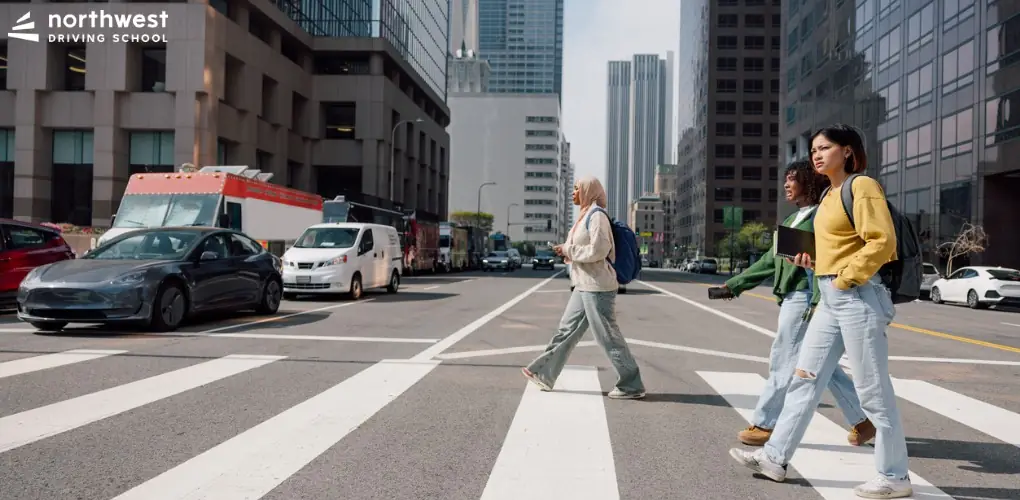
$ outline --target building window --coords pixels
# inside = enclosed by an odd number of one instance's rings
[[[907,131],[905,148],[906,152],[905,157],[905,166],[908,168],[913,167],[931,162],[932,142],[932,124],[927,124],[920,127]]]
[[[899,158],[899,137],[895,136],[885,140],[881,144],[880,169],[880,174],[888,174],[897,171]]]
[[[736,123],[718,122],[716,124],[716,135],[721,136],[728,137],[736,135]]]
[[[143,48],[141,54],[142,59],[141,70],[141,92],[162,92],[166,90],[166,48]]]
[[[714,178],[717,180],[731,180],[735,178],[735,166],[724,166],[718,165],[714,167]]]
[[[6,41],[0,41],[0,90],[7,90],[7,68],[8,64],[7,55],[8,54]]]
[[[737,49],[738,47],[738,37],[736,36],[723,35],[717,37],[717,47],[724,50]]]
[[[86,48],[82,46],[67,47],[65,51],[64,90],[71,91],[80,91],[85,90],[86,74],[87,67],[86,62]]]
[[[742,123],[742,135],[748,137],[759,137],[763,135],[763,123]]]
[[[558,123],[558,118],[554,116],[529,116],[525,118],[527,123],[543,123],[554,124]]]
[[[741,179],[746,181],[749,180],[757,181],[762,179],[762,168],[757,166],[751,167],[743,167],[741,171]]]
[[[931,2],[908,19],[907,26],[907,47],[908,53],[912,53],[927,44],[933,41],[934,23],[934,2]]]
[[[948,158],[972,151],[973,127],[973,123],[972,110],[968,108],[960,112],[942,119],[941,126],[942,131],[941,140],[941,156],[943,159]]]
[[[323,103],[323,110],[325,122],[325,139],[355,139],[356,135],[356,104],[352,102],[345,102],[341,103]]]
[[[724,209],[713,209],[713,223],[725,223],[725,213]]]
[[[758,94],[764,93],[764,81],[759,79],[747,79],[743,81],[744,87],[743,89],[745,93]]]
[[[763,115],[763,103],[760,101],[743,101],[743,114],[748,115]]]
[[[51,183],[51,193],[50,220],[55,223],[69,223],[80,226],[92,226],[93,143],[93,132],[78,130],[54,130],[52,136],[52,177],[62,181]]]
[[[895,118],[899,115],[900,93],[900,86],[898,81],[885,87],[878,92],[881,97],[884,101],[885,119],[888,120]]]
[[[764,71],[765,64],[764,63],[764,59],[759,57],[744,57],[744,71],[755,72],[760,72]]]
[[[769,170],[769,179],[770,181],[774,181],[778,180],[778,167],[770,167]]]
[[[988,30],[987,35],[987,72],[991,73],[1001,68],[1010,66],[1020,61],[1020,14],[1013,16],[1001,24]]]
[[[911,110],[928,103],[932,101],[933,79],[933,72],[934,68],[933,63],[928,63],[907,76],[907,109]]]
[[[776,188],[770,188],[769,191],[769,197],[768,202],[773,203],[777,202],[778,198],[778,189]]]
[[[734,188],[730,187],[718,187],[714,189],[714,201],[734,201]]]
[[[971,39],[959,46],[955,49],[948,52],[942,57],[942,94],[945,95],[971,84],[974,82],[975,58],[975,48],[974,39]]]
[[[735,101],[716,101],[716,113],[722,115],[729,115],[736,114],[737,108]]]
[[[770,93],[774,93],[776,94],[780,93],[780,80],[778,79],[771,79],[770,82]]]
[[[988,100],[986,104],[986,127],[987,135],[984,143],[989,146],[1002,143],[1020,137],[1020,88],[1007,94]]]
[[[750,159],[757,158],[761,158],[763,155],[763,150],[761,145],[748,145],[744,144],[746,145],[742,145],[742,158],[746,158]]]
[[[781,42],[781,37],[779,36],[774,36],[772,37],[771,38],[771,48],[774,50],[781,50],[782,47]]]
[[[760,14],[746,14],[744,20],[745,18],[745,27],[750,28],[765,28],[765,16]]]
[[[749,50],[761,50],[765,48],[765,36],[744,36],[744,49]]]
[[[163,173],[174,172],[174,131],[158,131],[156,132],[131,132],[129,138],[129,174],[159,172]],[[221,161],[220,166],[226,163]]]
[[[770,144],[772,145],[769,145],[769,158],[772,159],[777,159],[778,157],[778,145],[774,144]]]
[[[736,154],[736,146],[731,144],[717,144],[715,147],[715,158],[735,158]]]
[[[762,190],[759,188],[741,188],[741,202],[761,202],[762,198]]]
[[[779,124],[777,123],[770,123],[770,137],[778,137],[779,135]]]
[[[15,152],[14,129],[0,129],[0,217],[9,218],[13,218],[14,186],[14,166]]]
[[[719,14],[717,17],[717,23],[718,27],[729,28],[734,28],[738,27],[739,19],[738,15],[734,14]]]
[[[878,70],[881,71],[886,69],[900,60],[901,44],[901,32],[899,27],[897,26],[880,39],[878,45]]]
[[[717,57],[717,71],[737,71],[737,58],[733,57]]]
[[[976,2],[973,0],[943,0],[943,11],[941,15],[942,21],[943,32],[948,31],[962,22],[972,17],[975,13],[975,6]]]
[[[716,91],[720,93],[737,93],[738,87],[737,80],[733,79],[717,79]]]
[[[856,22],[856,29],[858,37],[873,27],[873,22],[875,15],[874,2],[877,0],[862,0],[857,3],[855,16]]]

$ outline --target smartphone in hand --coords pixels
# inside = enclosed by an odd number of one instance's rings
[[[723,299],[727,299],[734,298],[733,293],[726,287],[710,287],[708,290],[708,296],[710,300]]]

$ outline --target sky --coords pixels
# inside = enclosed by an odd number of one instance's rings
[[[608,60],[628,60],[636,53],[654,53],[665,59],[666,51],[673,51],[675,58],[679,45],[680,0],[566,0],[564,10],[563,89],[562,104],[563,130],[571,147],[571,160],[575,167],[575,178],[593,174],[605,184],[606,83]],[[677,97],[674,89],[674,109]],[[674,69],[674,83],[678,80]]]

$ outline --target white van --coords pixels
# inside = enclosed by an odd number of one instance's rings
[[[402,254],[399,237],[395,228],[383,225],[364,223],[322,223],[308,227],[292,246],[283,255],[283,278],[284,298],[291,299],[300,294],[325,294],[348,293],[352,299],[359,300],[364,289],[385,288],[391,293],[396,293],[399,287],[402,265]]]

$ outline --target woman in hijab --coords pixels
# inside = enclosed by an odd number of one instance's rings
[[[558,333],[553,336],[543,354],[522,369],[523,375],[544,391],[552,390],[573,349],[590,326],[598,343],[605,351],[618,374],[618,381],[608,397],[616,399],[641,399],[646,395],[639,369],[617,324],[615,317],[615,303],[618,287],[616,273],[608,261],[616,259],[610,219],[604,209],[607,204],[607,195],[600,181],[594,177],[588,176],[578,180],[574,186],[573,203],[580,206],[579,216],[568,235],[566,243],[554,247],[554,251],[570,265],[570,278],[574,289],[561,320]]]

